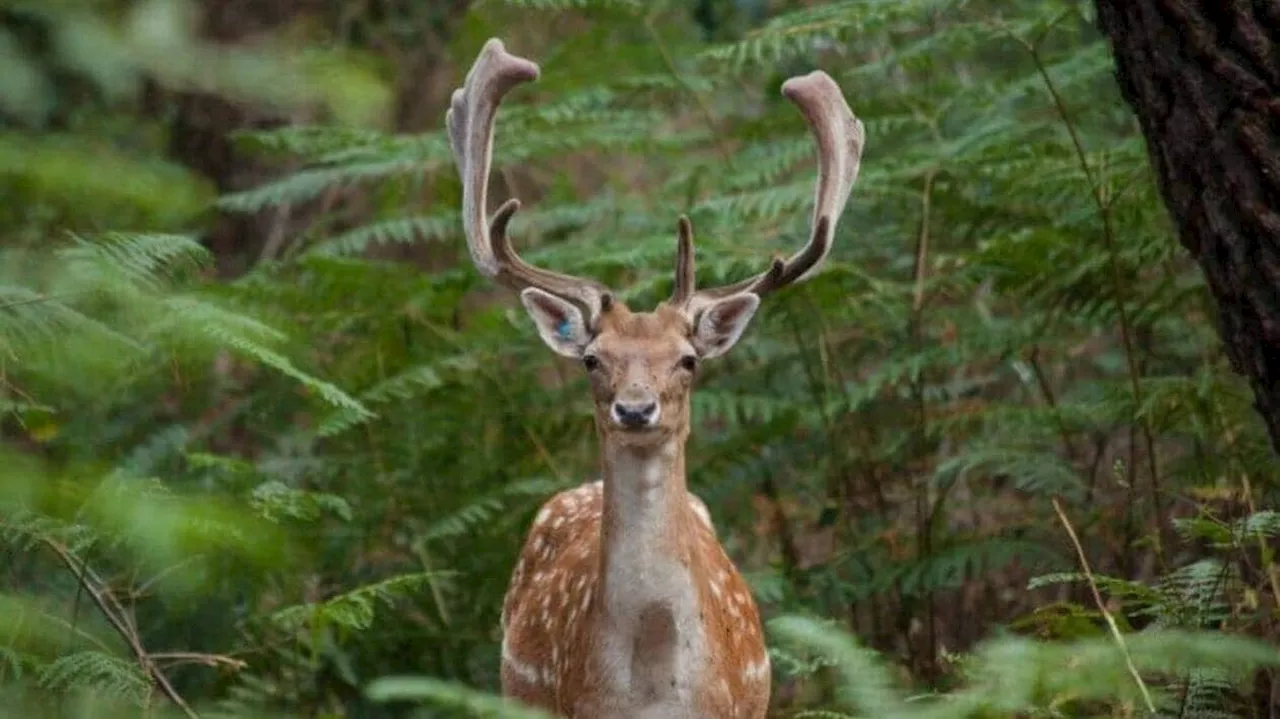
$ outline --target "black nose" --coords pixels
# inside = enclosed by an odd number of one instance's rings
[[[658,406],[653,402],[633,404],[614,402],[613,411],[618,422],[626,427],[635,428],[644,426],[651,422]]]

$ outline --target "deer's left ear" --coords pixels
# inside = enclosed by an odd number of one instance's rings
[[[729,296],[719,300],[705,308],[695,320],[692,342],[699,355],[704,359],[716,357],[726,352],[738,341],[754,315],[760,301],[759,296],[753,293],[746,292]]]
[[[547,346],[560,355],[576,359],[580,358],[583,351],[590,339],[582,313],[574,304],[537,288],[530,287],[523,290],[520,294],[522,303],[533,320],[541,338]]]

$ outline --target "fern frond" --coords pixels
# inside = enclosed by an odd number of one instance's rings
[[[325,601],[293,606],[273,612],[268,618],[272,624],[293,631],[306,627],[314,628],[332,626],[351,631],[360,631],[368,628],[374,620],[378,604],[388,605],[421,588],[434,579],[445,574],[424,572],[396,576],[346,592]]]
[[[293,379],[331,405],[345,411],[362,420],[376,416],[362,404],[335,385],[308,374],[297,368],[291,360],[238,331],[244,324],[241,317],[235,323],[205,324],[199,326],[199,330],[222,345],[275,370]],[[185,311],[193,313],[186,316],[189,322],[193,315],[226,320],[230,316],[210,305],[195,302],[174,300],[174,304],[181,304]],[[257,323],[250,322],[249,326],[257,328]]]
[[[841,679],[838,687],[841,703],[846,706],[856,707],[866,715],[887,718],[905,716],[906,710],[900,689],[896,685],[880,658],[873,652],[856,644],[851,637],[837,630],[828,623],[792,616],[778,617],[768,623],[770,632],[786,643],[818,653],[826,657],[838,671]]]
[[[970,448],[940,463],[934,474],[934,481],[940,485],[947,486],[976,471],[1004,476],[1011,480],[1020,490],[1043,494],[1062,494],[1070,496],[1080,496],[1086,485],[1075,469],[1054,452],[1003,446]]]
[[[67,281],[82,286],[86,291],[97,285],[109,287],[115,291],[128,290],[159,291],[183,274],[204,269],[211,262],[212,256],[199,242],[189,236],[150,234],[146,235],[110,232],[90,238],[74,236],[75,245],[58,251],[58,258],[71,276]]]
[[[512,700],[468,687],[464,684],[425,677],[382,677],[371,683],[366,690],[367,697],[376,702],[419,702],[448,709],[451,716],[479,716],[497,719],[552,719],[550,715],[540,710],[525,707]]]
[[[313,521],[325,514],[331,514],[345,521],[351,520],[353,511],[349,503],[340,496],[326,493],[307,491],[289,487],[279,480],[270,480],[255,487],[251,495],[251,506],[263,517],[272,521],[278,521],[282,518],[287,517],[304,521]]]
[[[566,488],[564,483],[541,479],[531,479],[504,484],[501,488],[490,494],[470,501],[463,506],[437,519],[425,527],[419,541],[428,542],[444,539],[461,538],[510,510],[510,499],[515,498],[542,498],[555,491]]]
[[[958,0],[912,0],[905,2],[893,2],[885,0],[849,0],[821,4],[780,15],[758,29],[750,31],[742,41],[713,48],[702,53],[702,58],[738,69],[748,65],[779,64],[796,56],[814,53],[818,48],[835,46],[853,31],[863,36],[885,31],[894,24],[961,5]]]
[[[390,219],[363,226],[322,241],[307,250],[310,255],[362,255],[373,245],[414,244],[424,241],[441,241],[461,236],[461,223],[455,212],[447,215]]]
[[[232,212],[253,213],[271,207],[303,202],[316,198],[331,188],[343,187],[395,177],[411,177],[422,174],[428,169],[415,159],[400,158],[388,160],[357,161],[337,166],[308,169],[253,189],[221,196],[216,203],[219,208]]]
[[[81,651],[58,658],[37,670],[36,675],[38,685],[49,690],[63,692],[78,689],[86,689],[109,696],[124,698],[138,702],[145,701],[151,690],[150,680],[135,663],[97,651]]]

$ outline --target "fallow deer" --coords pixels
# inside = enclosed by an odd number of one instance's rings
[[[486,223],[486,204],[496,110],[507,91],[540,75],[537,64],[508,53],[499,39],[488,40],[451,103],[445,120],[463,187],[462,216],[471,259],[482,274],[518,293],[542,340],[554,352],[579,361],[589,377],[602,460],[602,479],[556,494],[540,508],[516,564],[502,608],[501,682],[503,694],[560,716],[584,719],[764,718],[770,698],[771,672],[757,607],[746,584],[720,544],[704,503],[686,489],[685,444],[690,431],[690,395],[699,364],[725,353],[738,341],[764,295],[812,275],[829,253],[837,222],[858,174],[865,133],[835,82],[821,70],[786,81],[781,92],[801,109],[818,147],[818,174],[810,240],[800,251],[748,280],[717,288],[696,290],[692,225],[684,215],[678,219],[674,288],[670,297],[650,313],[632,312],[603,284],[538,268],[519,258],[506,232],[520,202],[510,198]]]

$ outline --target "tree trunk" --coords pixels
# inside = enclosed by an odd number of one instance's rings
[[[1101,30],[1111,39],[1121,91],[1139,118],[1164,201],[1178,227],[1179,239],[1201,265],[1218,306],[1219,330],[1234,370],[1248,377],[1275,450],[1280,452],[1280,0],[1096,0]]]

